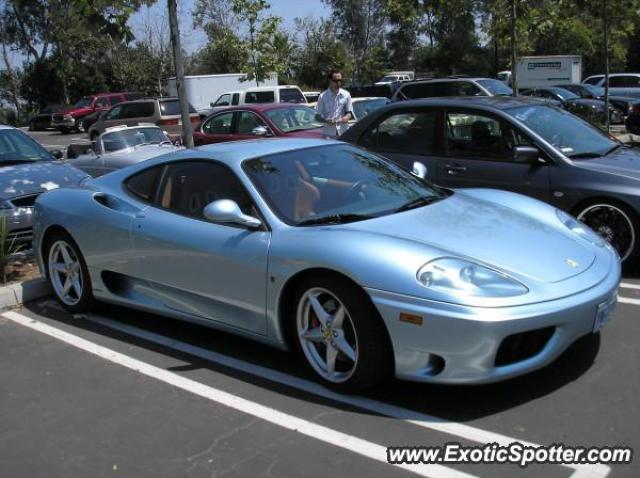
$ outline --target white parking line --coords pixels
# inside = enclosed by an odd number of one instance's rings
[[[628,283],[622,282],[619,284],[621,288],[625,288],[634,289],[640,290],[640,284]]]
[[[73,346],[112,362],[168,384],[236,410],[256,417],[284,428],[380,462],[387,464],[385,447],[294,416],[189,379],[117,352],[18,313],[10,311],[1,315],[9,320],[62,341]],[[404,469],[420,476],[431,478],[476,478],[475,476],[440,465],[390,465]]]
[[[505,447],[516,441],[527,446],[539,447],[540,445],[522,440],[421,413],[368,398],[350,395],[345,395],[329,390],[317,383],[238,359],[172,339],[168,337],[125,324],[103,317],[91,315],[86,319],[104,326],[137,337],[235,370],[262,378],[340,403],[349,405],[381,415],[399,419],[420,427],[444,433],[478,443],[486,444],[495,442]],[[574,470],[570,478],[604,478],[610,473],[610,467],[605,465],[561,465]]]
[[[633,304],[634,305],[640,305],[640,299],[635,299],[618,296],[617,301],[621,303]]]

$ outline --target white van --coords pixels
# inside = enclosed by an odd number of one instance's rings
[[[292,85],[282,85],[280,86],[272,86],[256,87],[241,91],[235,91],[224,93],[214,102],[209,105],[215,110],[219,108],[238,105],[265,103],[296,103],[307,104],[307,100],[298,86]]]

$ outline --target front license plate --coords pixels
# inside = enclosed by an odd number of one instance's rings
[[[606,323],[610,321],[614,311],[617,299],[617,293],[614,293],[610,299],[598,305],[593,327],[593,333],[597,333],[603,326]]]

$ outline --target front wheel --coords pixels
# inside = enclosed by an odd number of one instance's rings
[[[393,360],[386,330],[377,311],[364,291],[343,278],[326,276],[305,280],[300,286],[296,295],[295,326],[296,345],[310,367],[322,380],[325,384],[337,390],[351,392],[368,388],[384,380],[392,370]]]
[[[84,312],[90,310],[94,302],[91,283],[87,267],[76,243],[68,234],[59,233],[49,241],[46,255],[47,275],[56,296],[63,306],[73,312]]]
[[[596,202],[580,209],[576,215],[577,219],[583,222],[608,242],[617,250],[622,262],[626,265],[634,264],[638,259],[640,251],[639,239],[640,225],[636,214],[627,207],[621,204],[606,202]]]

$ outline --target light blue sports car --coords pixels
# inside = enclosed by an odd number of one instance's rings
[[[550,363],[581,335],[596,333],[611,316],[621,275],[616,252],[587,227],[549,205],[521,195],[489,189],[446,190],[429,183],[394,164],[354,146],[335,141],[303,139],[265,139],[221,144],[167,154],[83,183],[80,188],[56,189],[37,198],[34,249],[59,301],[70,311],[85,311],[98,299],[215,327],[283,348],[295,348],[324,384],[350,392],[374,385],[392,373],[405,380],[447,383],[479,383],[497,381],[529,372]]]

